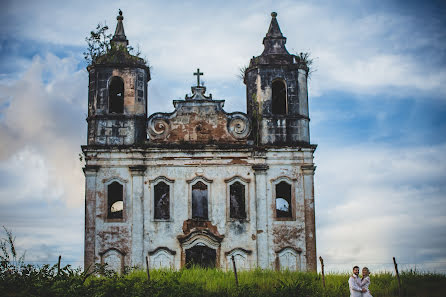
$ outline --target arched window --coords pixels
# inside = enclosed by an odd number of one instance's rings
[[[154,186],[154,219],[164,219],[166,220],[170,219],[170,187],[164,182],[160,182]]]
[[[192,186],[192,218],[194,219],[198,219],[207,220],[208,218],[208,187],[203,182],[199,181],[197,183]]]
[[[111,183],[107,188],[108,200],[108,209],[107,218],[110,219],[122,219],[123,217],[123,186],[119,183],[115,181],[115,182]]]
[[[237,181],[230,185],[230,218],[239,219],[246,219],[245,202],[245,186],[241,183]]]
[[[275,199],[276,205],[276,217],[279,218],[292,218],[292,214],[291,193],[291,185],[284,181],[283,181],[275,185],[275,191],[276,195]]]
[[[109,85],[109,112],[112,113],[123,113],[124,109],[124,83],[122,79],[122,78],[115,76],[111,78]]]
[[[272,83],[272,113],[274,114],[283,115],[287,113],[286,87],[285,84],[282,80],[277,80]]]

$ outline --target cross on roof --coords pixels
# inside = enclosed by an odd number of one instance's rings
[[[201,73],[198,67],[197,69],[197,72],[196,72],[192,74],[197,76],[197,86],[200,86],[200,75],[203,75],[202,71]]]

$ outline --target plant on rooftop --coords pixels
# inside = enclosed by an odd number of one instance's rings
[[[104,26],[99,22],[95,30],[91,31],[89,36],[85,38],[87,45],[87,50],[83,53],[88,65],[99,64],[119,64],[142,65],[149,67],[147,61],[140,57],[141,53],[138,46],[136,50],[131,46],[119,46],[112,43],[112,34],[107,33],[109,28],[104,22]]]

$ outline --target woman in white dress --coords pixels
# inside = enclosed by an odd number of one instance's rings
[[[366,267],[365,266],[362,270],[362,277],[361,284],[361,288],[366,289],[366,292],[363,292],[362,296],[365,297],[372,297],[369,290],[370,280],[369,273],[370,275],[369,269]]]

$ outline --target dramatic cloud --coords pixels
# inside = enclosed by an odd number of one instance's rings
[[[85,46],[84,37],[101,21],[105,20],[113,33],[118,7],[124,11],[126,34],[132,46],[138,45],[152,67],[152,79],[149,84],[149,112],[172,111],[172,99],[183,98],[194,82],[193,71],[199,67],[203,72],[206,85],[215,98],[226,99],[225,110],[245,110],[245,88],[238,76],[240,67],[248,64],[251,57],[263,51],[262,41],[269,24],[271,11],[277,11],[279,23],[287,40],[287,48],[292,53],[309,51],[314,61],[310,84],[311,136],[319,145],[316,155],[316,207],[318,254],[324,256],[328,270],[348,269],[353,264],[367,264],[373,269],[387,268],[392,256],[423,268],[445,272],[445,196],[446,162],[445,113],[446,56],[444,50],[446,43],[444,9],[391,1],[384,3],[345,0],[333,4],[325,2],[281,1],[224,2],[217,6],[204,1],[139,1],[130,3],[102,1],[63,2],[59,1],[6,1],[0,15],[0,223],[14,230],[19,248],[27,250],[27,259],[31,261],[55,261],[60,253],[66,261],[78,265],[82,264],[84,180],[79,159],[80,145],[86,143],[86,125],[88,76],[82,56]]]
[[[317,155],[318,172],[316,176],[317,218],[318,253],[326,257],[326,263],[333,269],[346,269],[354,263],[372,264],[381,270],[384,262],[390,264],[392,257],[396,256],[403,263],[411,264],[403,267],[412,267],[416,264],[421,268],[432,270],[435,264],[446,258],[446,252],[442,249],[432,250],[432,247],[446,246],[446,206],[443,200],[446,189],[443,181],[446,180],[446,157],[443,153],[446,148],[446,144],[441,145],[399,148],[371,145],[346,148],[323,148]]]
[[[87,79],[85,70],[76,70],[77,61],[72,58],[61,59],[48,53],[44,58],[36,56],[22,78],[6,85],[0,85],[1,103],[5,105],[0,120],[0,185],[1,224],[11,228],[18,237],[18,246],[24,246],[27,250],[27,259],[31,261],[41,260],[53,261],[57,255],[47,255],[49,245],[57,252],[62,253],[70,259],[78,261],[82,248],[82,224],[84,180],[78,155],[80,151],[79,145],[84,142],[86,131],[85,117],[86,113],[86,91]],[[78,250],[73,253],[73,243]]]
[[[392,11],[385,8],[373,7],[371,3],[363,3],[363,7],[354,1],[342,1],[332,5],[320,1],[311,3],[297,1],[259,1],[250,5],[228,2],[217,7],[201,1],[164,3],[156,1],[111,5],[106,1],[62,3],[55,1],[20,3],[22,1],[10,1],[5,18],[14,25],[14,31],[4,33],[46,43],[83,46],[85,37],[99,21],[106,21],[113,33],[117,6],[124,10],[126,34],[132,45],[139,46],[153,67],[153,79],[171,80],[175,76],[175,84],[182,87],[176,93],[163,87],[163,95],[169,97],[182,97],[192,81],[191,72],[199,67],[206,72],[205,80],[216,96],[228,96],[221,83],[234,85],[240,67],[248,64],[251,57],[260,54],[263,49],[262,40],[268,28],[270,10],[279,12],[278,18],[284,35],[288,38],[287,47],[291,53],[309,51],[314,59],[314,71],[310,86],[313,97],[322,95],[332,90],[350,91],[360,94],[387,94],[403,96],[415,92],[428,92],[436,98],[446,98],[445,89],[441,87],[446,84],[445,59],[444,54],[440,54],[446,43],[446,35],[442,29],[446,24],[441,14],[433,15],[427,20],[422,16],[423,8],[412,7],[411,14],[406,11]],[[38,10],[48,11],[51,16],[43,17]],[[369,13],[364,12],[364,7],[369,8]],[[165,99],[157,96],[156,101]]]

